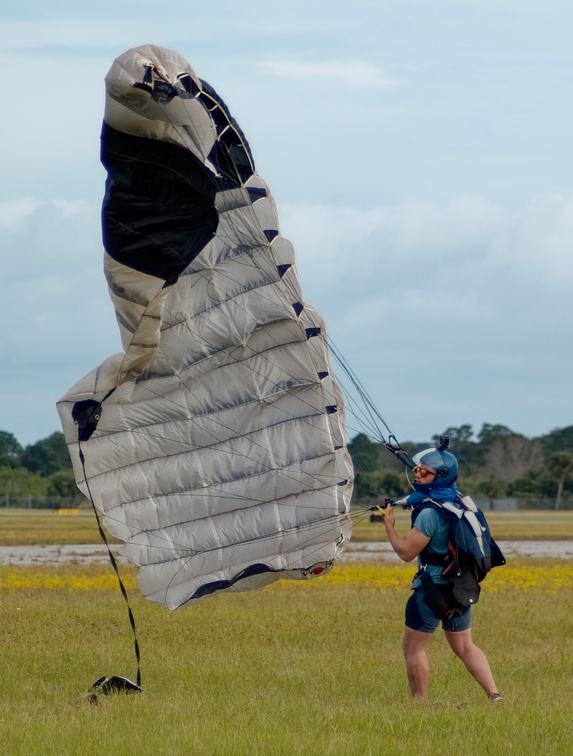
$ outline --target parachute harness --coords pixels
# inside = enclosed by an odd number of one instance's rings
[[[87,491],[95,516],[100,536],[107,549],[109,559],[117,577],[120,590],[127,606],[130,625],[133,633],[134,641],[134,649],[137,665],[136,684],[125,678],[116,675],[110,678],[102,677],[93,684],[93,689],[105,694],[112,692],[134,693],[142,691],[141,684],[140,652],[135,621],[127,593],[118,568],[117,562],[112,552],[101,522],[91,491],[85,465],[85,457],[80,443],[89,439],[96,428],[102,412],[101,403],[93,400],[77,402],[74,406],[72,413],[73,418],[78,426],[78,451]],[[102,403],[112,392],[111,391],[102,399]]]

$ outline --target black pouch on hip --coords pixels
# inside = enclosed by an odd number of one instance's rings
[[[450,584],[441,584],[435,583],[430,575],[425,571],[421,571],[419,575],[425,600],[432,612],[441,620],[451,619],[451,618],[462,615],[467,607],[463,607],[455,598],[453,594],[453,586]]]

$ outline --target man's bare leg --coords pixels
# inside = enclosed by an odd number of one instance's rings
[[[477,646],[473,642],[470,629],[458,632],[451,632],[445,631],[446,638],[450,646],[456,655],[461,659],[468,670],[481,686],[490,698],[495,695],[499,695],[488,661],[483,651]]]
[[[432,637],[432,633],[428,633],[419,631],[406,627],[403,639],[403,650],[406,663],[407,673],[411,694],[413,698],[422,697],[426,696],[430,672],[429,664],[427,658],[426,649]]]

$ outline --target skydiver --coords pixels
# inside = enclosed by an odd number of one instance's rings
[[[387,500],[388,504],[383,519],[389,542],[399,558],[408,563],[418,557],[418,570],[411,587],[413,592],[406,605],[403,647],[411,696],[415,699],[426,697],[430,671],[426,650],[433,635],[441,619],[430,609],[425,596],[420,575],[422,569],[428,573],[435,584],[448,584],[441,574],[442,566],[424,563],[421,552],[426,549],[435,554],[447,554],[449,522],[437,509],[423,507],[417,514],[414,525],[405,539],[395,531],[395,519],[392,503]],[[415,491],[405,499],[415,508],[431,494],[432,499],[442,502],[455,502],[457,490],[455,484],[458,472],[458,464],[454,455],[449,452],[432,448],[420,452],[413,457],[415,477],[413,485]],[[495,682],[486,655],[473,641],[470,627],[471,609],[468,605],[460,615],[441,620],[443,630],[450,647],[481,686],[492,702],[503,702]]]

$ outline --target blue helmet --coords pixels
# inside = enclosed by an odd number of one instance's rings
[[[427,484],[413,483],[415,490],[427,493],[433,489],[451,487],[456,481],[458,474],[458,463],[456,457],[448,451],[442,450],[435,448],[428,448],[417,453],[413,458],[414,463],[430,469],[436,472],[436,479],[431,483]]]

